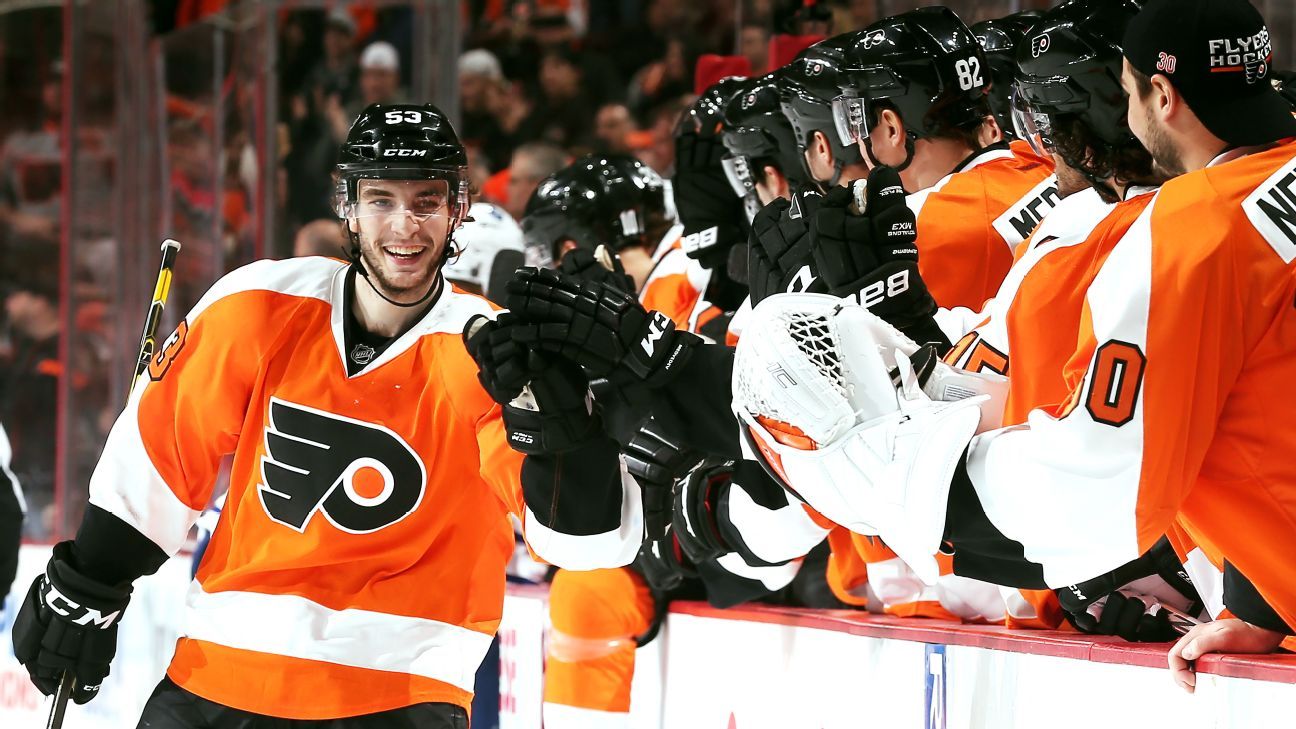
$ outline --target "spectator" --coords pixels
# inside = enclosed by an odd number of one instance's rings
[[[631,154],[631,135],[636,131],[628,106],[619,102],[611,102],[600,107],[595,117],[595,135],[597,139],[599,152],[614,154]]]
[[[646,66],[631,81],[629,99],[632,108],[641,119],[662,103],[689,94],[693,91],[693,72],[696,62],[696,55],[683,39],[676,37],[667,42],[665,52],[661,59]]]
[[[404,103],[405,97],[400,88],[400,65],[399,54],[393,45],[384,41],[378,41],[366,47],[360,59],[359,99],[352,106],[350,118],[354,119],[364,107],[376,103]]]
[[[337,8],[330,12],[327,18],[323,35],[323,57],[309,76],[303,88],[304,93],[315,108],[322,109],[333,103],[343,107],[351,103],[355,94],[357,70],[352,48],[356,30],[355,22],[343,8]],[[337,102],[331,102],[329,98],[335,98]]]
[[[485,167],[492,173],[505,168],[515,143],[512,132],[518,130],[518,123],[529,111],[529,103],[522,99],[514,98],[508,89],[498,59],[486,49],[473,49],[460,56],[458,71],[462,122],[459,129],[462,142],[470,148],[476,148],[478,159],[485,156]],[[508,117],[511,128],[507,133],[501,124],[502,117]],[[520,110],[522,117],[516,116]]]
[[[540,60],[540,96],[536,117],[541,139],[569,148],[588,147],[592,141],[592,122],[596,100],[591,99],[583,83],[584,75],[580,65],[579,57],[572,48],[559,48],[546,51]]]
[[[12,472],[23,485],[31,508],[26,527],[28,537],[40,539],[47,536],[50,515],[46,511],[53,501],[57,432],[57,409],[51,405],[57,401],[58,387],[63,365],[59,358],[59,342],[62,329],[59,316],[57,274],[55,268],[31,271],[4,296],[5,311],[10,329],[10,353],[0,370],[0,421],[9,425],[9,434],[13,449]]]
[[[0,218],[9,228],[9,243],[6,258],[32,250],[46,250],[58,241],[58,223],[60,211],[61,154],[60,127],[62,115],[63,63],[56,60],[49,68],[41,86],[39,119],[32,128],[10,134],[4,144],[0,166]],[[6,259],[4,268],[8,271],[18,270]]]
[[[524,214],[527,201],[542,180],[565,166],[568,162],[568,154],[555,145],[539,142],[522,145],[514,152],[508,171],[507,199],[504,205],[507,212],[516,220],[521,220]]]
[[[750,65],[752,76],[764,75],[768,69],[768,55],[770,35],[764,26],[748,24],[741,29],[739,54],[747,59]]]
[[[342,229],[337,219],[322,218],[303,225],[295,237],[293,247],[293,257],[320,256],[339,258],[345,257],[348,244],[343,235]]]

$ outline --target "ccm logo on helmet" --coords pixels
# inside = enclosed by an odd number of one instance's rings
[[[384,151],[383,156],[388,157],[421,157],[426,155],[427,150],[403,149],[389,149]]]
[[[371,533],[401,521],[419,506],[426,488],[425,465],[404,439],[388,428],[296,404],[271,397],[265,436],[265,452],[260,461],[262,480],[257,494],[269,518],[302,533],[317,513],[340,530],[354,534]]]

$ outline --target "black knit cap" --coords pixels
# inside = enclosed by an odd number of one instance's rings
[[[1270,84],[1272,55],[1269,32],[1258,10],[1247,0],[1150,0],[1130,24],[1125,37],[1124,54],[1131,66],[1148,77],[1159,74],[1167,78],[1210,132],[1232,146],[1259,145],[1296,135],[1296,122],[1291,107]]]

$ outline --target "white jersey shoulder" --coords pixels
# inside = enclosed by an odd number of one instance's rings
[[[280,260],[260,260],[247,264],[224,275],[208,290],[191,311],[188,318],[192,320],[217,301],[230,296],[249,291],[271,291],[291,296],[311,297],[329,302],[335,278],[347,267],[346,263],[335,259],[323,257],[303,257]]]

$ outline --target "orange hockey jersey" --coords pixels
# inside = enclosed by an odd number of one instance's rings
[[[1245,574],[1288,625],[1296,626],[1296,582],[1283,556],[1296,542],[1296,463],[1286,456],[1296,448],[1296,432],[1274,417],[1291,401],[1288,384],[1296,373],[1296,307],[1296,141],[1261,150],[1236,151],[1208,167],[1168,182],[1117,241],[1087,290],[1077,346],[1067,371],[1071,392],[1063,408],[1031,412],[1027,425],[979,435],[970,446],[966,470],[987,517],[1008,537],[1022,544],[1025,557],[1042,565],[1049,585],[1064,586],[1101,574],[1142,554],[1178,520],[1193,543],[1206,544]],[[1028,504],[1019,497],[1024,490],[1033,494]]]
[[[978,311],[995,294],[1012,264],[1014,247],[1025,239],[1059,199],[1053,169],[1037,158],[1020,157],[1002,145],[978,153],[930,188],[910,194],[906,200],[917,217],[920,274],[938,304],[945,308],[964,307]]]
[[[135,528],[168,553],[176,553],[211,494],[221,456],[234,454],[227,502],[187,597],[181,637],[167,675],[184,689],[227,706],[296,720],[354,716],[429,701],[469,705],[474,675],[500,620],[506,564],[514,548],[508,513],[519,515],[537,555],[578,569],[627,564],[639,545],[642,527],[637,485],[622,472],[621,526],[604,533],[578,537],[544,525],[524,503],[519,474],[524,459],[507,445],[499,410],[476,381],[476,367],[460,341],[468,317],[492,312],[486,300],[446,288],[420,321],[353,376],[347,376],[342,342],[346,264],[327,258],[253,263],[218,280],[161,348],[115,426],[90,484],[90,501]]]

